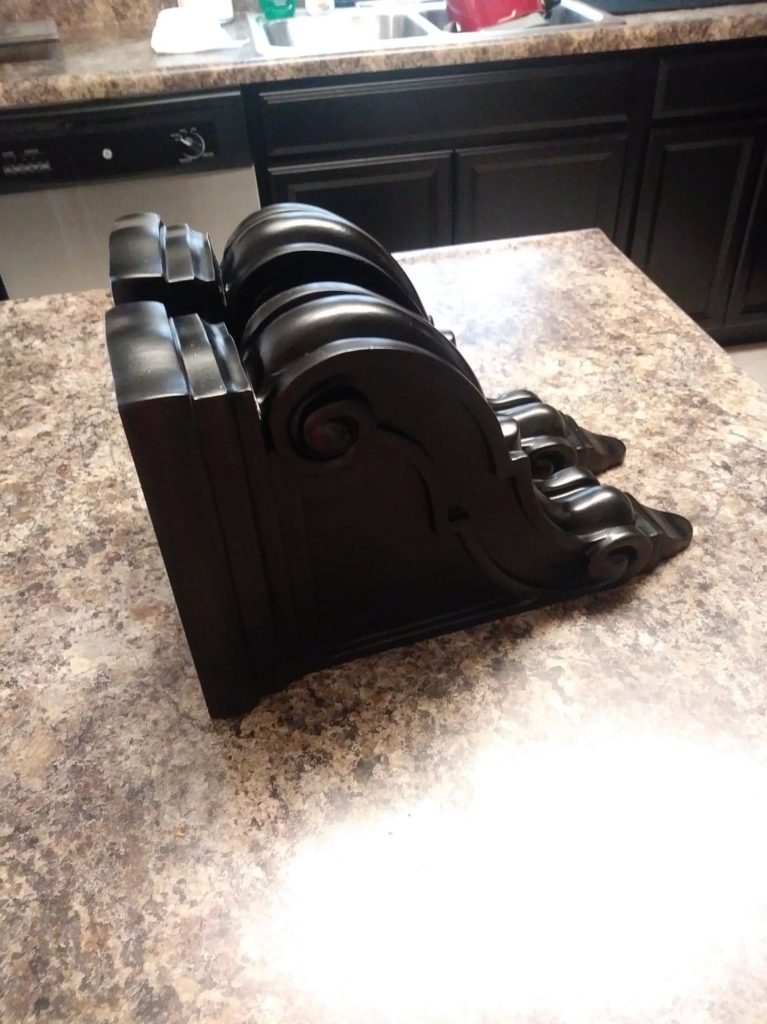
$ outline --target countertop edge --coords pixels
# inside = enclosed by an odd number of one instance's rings
[[[38,106],[186,92],[270,82],[285,82],[345,75],[446,68],[502,62],[579,56],[767,38],[767,1],[763,3],[626,16],[625,24],[587,28],[547,35],[544,31],[511,38],[411,47],[337,55],[271,59],[249,57],[241,60],[202,59],[197,55],[167,58],[153,56],[145,39],[118,35],[108,40],[63,40],[54,71],[41,62],[27,65],[0,65],[0,110],[16,110]]]

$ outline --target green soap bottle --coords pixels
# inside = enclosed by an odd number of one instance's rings
[[[259,0],[262,11],[265,17],[270,20],[284,18],[290,18],[295,14],[296,0]]]

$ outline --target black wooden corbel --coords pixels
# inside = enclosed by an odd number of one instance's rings
[[[279,204],[255,213],[234,230],[219,266],[207,237],[186,227],[167,229],[154,214],[119,220],[110,244],[114,308],[107,315],[107,340],[120,413],[210,712],[214,717],[245,712],[263,695],[314,669],[519,610],[619,584],[682,550],[691,541],[691,525],[680,516],[648,509],[629,495],[600,483],[595,474],[621,462],[626,450],[618,439],[591,433],[526,390],[489,402],[451,335],[435,328],[405,272],[372,237],[334,214],[300,204]]]

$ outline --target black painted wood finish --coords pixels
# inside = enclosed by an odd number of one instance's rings
[[[627,161],[639,141],[642,62],[630,57],[611,57],[488,70],[463,69],[459,71],[293,86],[267,86],[245,90],[262,202],[300,199],[322,204],[370,228],[392,248],[402,250],[452,242],[584,226],[600,226],[625,248],[636,184]],[[509,139],[505,167],[493,176],[489,172],[489,146],[504,146]],[[501,201],[493,234],[485,211]],[[519,188],[524,179],[529,190],[522,201]],[[539,164],[527,174],[528,160]]]
[[[767,95],[767,47],[761,42],[755,46],[722,46],[692,53],[676,52],[660,59],[654,111],[654,116],[659,119],[676,119],[693,116],[727,115],[763,109]]]
[[[611,238],[617,238],[617,221],[623,180],[627,142],[626,134],[545,142],[525,143],[457,151],[455,222],[454,242],[463,242],[512,237],[598,226]]]
[[[298,201],[323,206],[354,222],[373,234],[392,250],[402,250],[450,244],[453,240],[452,221],[452,155],[449,151],[406,156],[382,157],[270,167],[267,172],[273,201]]]
[[[759,142],[758,170],[747,221],[725,319],[725,323],[736,338],[742,339],[750,337],[763,341],[767,338],[767,229],[767,129],[761,135]]]
[[[183,225],[166,227],[156,213],[139,213],[122,216],[116,223],[109,239],[110,280],[114,299],[117,304],[126,299],[162,302],[173,316],[194,312],[211,322],[223,320],[224,300],[220,270],[207,235]]]
[[[721,124],[665,129],[653,132],[650,140],[631,258],[684,309],[704,326],[715,327],[722,323],[737,255],[738,228],[745,200],[745,188],[754,147],[754,136],[749,124]]]
[[[472,68],[246,88],[245,94],[262,202],[296,198],[319,202],[368,226],[395,249],[594,226],[600,227],[687,311],[724,343],[767,336],[767,258],[763,214],[764,175],[759,172],[767,107],[767,48],[762,40],[679,48],[667,51],[528,62],[508,67]]]
[[[557,61],[492,70],[469,70],[381,78],[365,81],[349,80],[338,83],[256,87],[248,91],[254,143],[271,164],[277,159],[339,155],[440,148],[473,139],[479,144],[513,134],[627,125],[633,108],[636,59],[612,57],[587,61]]]
[[[291,203],[256,212],[233,232],[221,262],[223,323],[209,324],[190,311],[171,318],[166,305],[144,298],[158,278],[147,252],[187,259],[218,266],[206,236],[184,227],[168,229],[152,214],[117,224],[109,271],[116,305],[107,315],[107,340],[118,406],[210,713],[221,717],[246,712],[263,696],[313,669],[515,611],[618,585],[686,548],[692,528],[681,516],[649,509],[594,475],[622,462],[626,449],[619,440],[590,433],[530,392],[518,391],[489,401],[452,338],[435,329],[401,269],[367,233],[326,211]],[[205,289],[190,290],[185,279],[165,275],[167,305],[176,308],[195,294],[208,303]],[[359,285],[355,262],[364,254],[387,293]],[[290,245],[317,251],[309,265],[281,259]]]

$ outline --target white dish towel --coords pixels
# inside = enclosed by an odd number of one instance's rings
[[[153,51],[159,54],[179,54],[218,50],[240,49],[248,40],[234,39],[221,25],[215,15],[195,6],[168,8],[160,11],[151,36],[150,44]]]

